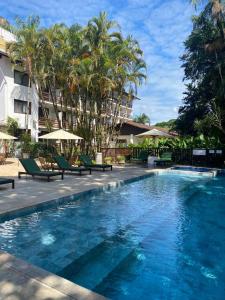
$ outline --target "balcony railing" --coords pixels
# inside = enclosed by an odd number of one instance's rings
[[[52,98],[51,98],[49,93],[47,92],[43,92],[43,99],[44,101],[53,103]],[[61,104],[60,99],[60,97],[58,97],[57,96],[56,101],[57,104]]]
[[[45,118],[39,118],[39,127],[42,127],[47,128],[48,126],[55,129],[59,129],[59,125],[57,119],[49,119],[48,117],[47,121]],[[63,120],[62,123],[62,127],[64,128],[68,128],[69,126],[68,121]]]
[[[122,101],[120,105],[120,106],[124,107],[128,109],[132,109],[133,103],[128,101],[129,102],[123,101]],[[51,102],[51,103],[53,102],[51,97],[50,96],[48,92],[43,92],[43,100],[47,102]],[[113,106],[117,105],[117,101],[119,100],[116,99],[109,99],[109,101],[108,106],[113,105]],[[56,99],[56,103],[58,104],[62,104],[61,103],[59,95]]]

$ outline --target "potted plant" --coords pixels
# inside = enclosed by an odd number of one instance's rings
[[[111,164],[112,162],[112,157],[105,157],[104,162],[107,164]]]
[[[22,134],[20,139],[21,143],[20,143],[19,147],[21,150],[23,159],[24,158],[29,158],[33,148],[33,145],[31,141],[31,136],[29,135],[31,134],[26,133]]]
[[[117,160],[118,164],[125,164],[125,156],[119,155],[118,157],[117,155]]]

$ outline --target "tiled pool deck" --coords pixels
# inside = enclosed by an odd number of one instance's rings
[[[109,185],[115,185],[121,182],[152,173],[152,170],[136,166],[131,166],[127,167],[115,167],[113,171],[100,172],[96,171],[91,175],[78,176],[76,175],[67,175],[63,181],[59,179],[48,182],[45,180],[33,180],[29,177],[18,180],[15,182],[16,187],[14,191],[9,187],[0,187],[0,216],[13,214],[17,211],[39,206],[43,205],[52,200],[84,192],[89,190],[96,189]],[[0,252],[0,300],[42,300],[65,299],[90,300],[105,299],[105,298],[71,282],[27,263],[7,253]],[[15,176],[18,170],[18,164],[16,168],[11,166],[10,174],[5,171],[10,169],[6,166],[0,167],[0,176],[13,174]]]

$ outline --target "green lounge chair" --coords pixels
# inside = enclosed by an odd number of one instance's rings
[[[131,161],[134,162],[147,162],[148,158],[148,151],[142,150],[143,151],[139,151],[141,152],[139,153],[137,158],[132,158]]]
[[[12,184],[12,188],[14,189],[15,187],[15,183],[14,179],[6,178],[4,178],[0,177],[0,185],[7,184]]]
[[[155,165],[166,165],[172,163],[172,153],[170,152],[164,152],[160,157],[160,158],[154,161]]]
[[[91,168],[81,167],[75,167],[71,166],[67,160],[62,156],[57,156],[53,157],[53,158],[56,163],[57,163],[58,167],[54,168],[60,170],[64,172],[67,171],[79,173],[79,175],[82,175],[82,172],[88,171],[90,175],[91,173]]]
[[[18,178],[20,179],[22,174],[30,175],[33,177],[38,176],[47,178],[48,182],[50,181],[50,177],[57,176],[61,176],[61,179],[65,178],[63,172],[46,171],[42,171],[37,164],[34,159],[20,159],[20,161],[24,168],[26,172],[18,172]]]
[[[104,171],[109,168],[111,169],[112,172],[112,165],[108,164],[93,164],[92,160],[91,159],[88,155],[80,155],[80,160],[86,168],[97,169],[102,169]]]

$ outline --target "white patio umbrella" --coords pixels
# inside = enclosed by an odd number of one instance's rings
[[[15,137],[2,132],[0,132],[0,140],[14,140],[18,138]]]
[[[62,129],[60,129],[55,131],[54,131],[44,135],[38,137],[42,139],[53,140],[82,140],[83,138],[76,135],[68,132]]]
[[[60,144],[61,150],[62,152],[62,145],[61,141],[64,140],[82,140],[83,138],[76,135],[68,132],[62,129],[61,129],[54,131],[44,135],[38,137],[42,139],[53,140],[60,140]]]
[[[18,139],[16,137],[9,135],[3,132],[0,132],[0,141],[9,140],[13,140]],[[0,144],[0,152],[2,148],[2,147]],[[6,152],[6,149],[5,150]]]
[[[153,138],[161,138],[159,137],[173,138],[174,136],[167,133],[158,129],[154,128],[155,129],[152,129],[143,133],[136,135],[138,137]]]

